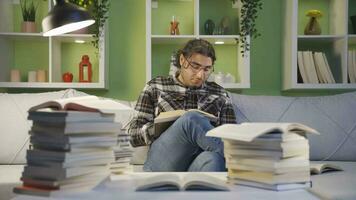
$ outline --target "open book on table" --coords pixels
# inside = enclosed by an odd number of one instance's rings
[[[228,191],[229,189],[226,182],[216,177],[211,176],[207,174],[195,173],[177,174],[171,173],[167,173],[169,174],[164,174],[154,175],[150,177],[143,179],[137,181],[136,187],[136,191],[154,191],[177,190],[202,190],[223,191]]]
[[[129,107],[109,99],[100,99],[99,97],[95,96],[84,96],[82,97],[77,97],[62,99],[53,100],[45,102],[41,104],[34,106],[29,109],[29,112],[33,112],[37,111],[41,109],[49,108],[53,110],[65,111],[72,110],[79,111],[94,112],[98,112],[106,114],[112,113],[116,110],[126,109],[130,109]]]
[[[344,170],[340,167],[334,164],[328,163],[310,163],[310,173],[313,174],[320,174],[328,172],[337,171],[342,171]]]
[[[304,136],[307,133],[320,134],[316,130],[309,127],[305,125],[298,123],[244,123],[240,124],[225,124],[208,131],[206,135],[213,137],[217,137],[228,140],[235,140],[239,141],[250,142],[257,138],[266,134],[270,134],[272,138],[276,136],[280,137],[279,135],[287,134],[293,132]]]
[[[175,120],[176,120],[181,116],[185,114],[186,112],[190,111],[194,111],[199,113],[206,117],[211,121],[213,122],[217,121],[218,118],[215,116],[211,114],[198,109],[191,109],[187,110],[174,110],[170,111],[162,112],[154,119],[154,130],[157,135],[158,135],[163,132],[171,126]]]

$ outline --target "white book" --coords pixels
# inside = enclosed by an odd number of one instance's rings
[[[352,53],[353,68],[355,83],[356,81],[356,50],[353,50]]]
[[[343,169],[341,167],[331,163],[318,163],[312,162],[314,163],[310,163],[310,170],[311,174],[319,174],[327,172],[336,171],[343,171]]]
[[[316,70],[320,83],[328,83],[327,77],[328,75],[326,70],[326,66],[325,65],[324,60],[320,52],[314,52],[314,54],[313,56],[316,69]]]
[[[277,140],[269,138],[260,138],[256,139],[251,142],[233,141],[229,140],[225,140],[224,143],[224,148],[229,148],[231,149],[236,148],[251,149],[262,150],[260,149],[267,150],[279,150],[279,151],[298,148],[306,147],[308,145],[308,141],[302,136],[293,134],[294,135],[292,136],[297,136],[298,139],[293,139],[282,142],[282,140],[285,138],[281,137],[281,140]],[[289,135],[287,136],[292,135],[292,134],[287,134]]]
[[[316,59],[318,52],[315,52],[312,54],[315,67],[316,73],[316,74],[318,77],[319,83],[325,83],[325,81],[322,69],[321,63]]]
[[[24,195],[44,196],[45,197],[63,197],[63,196],[71,194],[71,195],[76,194],[80,192],[87,192],[91,190],[104,180],[108,176],[100,175],[102,176],[98,176],[94,179],[89,180],[84,182],[75,182],[67,185],[63,187],[56,188],[40,187],[33,185],[35,186],[23,186],[25,185],[15,187],[13,190],[14,193]]]
[[[302,52],[303,54],[303,62],[306,74],[307,74],[308,78],[308,83],[316,83],[315,80],[314,75],[315,75],[317,74],[313,73],[315,70],[314,64],[311,61],[311,60],[310,56],[309,51],[304,51]]]
[[[234,163],[226,162],[226,167],[229,169],[241,170],[259,172],[268,172],[277,174],[288,173],[298,172],[305,171],[309,170],[309,165],[308,161],[303,161],[304,166],[294,166],[286,167],[270,168],[263,166],[247,165],[238,163]]]
[[[317,52],[319,53],[316,53],[316,57],[319,63],[320,63],[321,69],[325,83],[333,83],[335,82],[332,74],[327,62],[325,54],[321,52]],[[325,55],[325,60],[324,58]]]
[[[158,135],[162,133],[170,127],[174,122],[176,120],[187,112],[190,111],[198,112],[199,113],[208,118],[210,121],[215,122],[219,119],[218,118],[212,114],[198,109],[190,109],[188,110],[173,110],[159,113],[159,114],[154,120],[154,131],[156,135]]]
[[[332,83],[336,83],[336,82],[333,75],[329,64],[326,56],[325,53],[322,53],[322,55],[324,59],[324,63],[325,63],[328,74],[329,79],[328,77],[329,80],[331,80],[328,82]]]
[[[304,171],[295,172],[283,173],[279,174],[271,172],[264,172],[250,171],[242,170],[228,169],[228,178],[237,179],[242,179],[242,180],[258,182],[272,185],[277,184],[293,183],[302,182],[306,182],[310,181],[310,169],[306,167]]]
[[[307,52],[308,56],[309,64],[307,67],[309,68],[307,69],[310,79],[311,83],[315,83],[315,84],[319,83],[319,80],[317,75],[316,68],[313,57],[313,52],[309,51]]]
[[[214,137],[218,137],[223,139],[250,142],[258,137],[270,133],[277,132],[284,133],[281,135],[288,135],[288,133],[293,132],[297,133],[301,135],[305,135],[307,133],[320,134],[316,130],[305,125],[298,123],[243,123],[241,124],[225,124],[217,127],[207,132],[206,136]]]
[[[309,153],[309,144],[308,146],[299,148],[289,149],[288,150],[284,149],[283,151],[273,150],[269,150],[259,149],[261,150],[247,149],[238,148],[230,149],[224,148],[224,154],[227,155],[233,155],[240,156],[238,155],[245,156],[257,156],[264,157],[283,158],[287,158],[295,156],[307,156]]]
[[[289,167],[294,166],[300,166],[294,164],[301,162],[300,164],[300,165],[304,165],[305,164],[301,164],[302,162],[307,161],[309,162],[309,156],[298,156],[289,158],[281,159],[275,158],[277,159],[271,158],[266,158],[250,156],[249,157],[231,156],[226,156],[226,162],[228,162],[238,164],[240,163],[243,164],[255,166],[263,166],[269,168]]]
[[[113,122],[115,117],[115,115],[110,113],[90,112],[76,111],[69,110],[71,111],[59,110],[53,110],[50,108],[44,108],[46,109],[41,109],[37,111],[30,111],[28,117],[29,120],[35,121],[52,123],[55,122],[59,123],[68,122],[82,122],[86,121],[91,122]]]
[[[298,51],[297,56],[298,67],[303,81],[303,83],[309,83],[308,77],[306,71],[305,72],[305,67],[303,61],[303,53],[302,51]]]
[[[97,134],[104,133],[117,133],[121,132],[122,124],[119,122],[79,122],[59,123],[37,122],[33,122],[33,124],[31,130],[33,132],[37,132],[59,134],[78,134],[99,133]]]
[[[230,190],[225,181],[215,177],[205,174],[196,173],[180,174],[169,173],[167,174],[161,174],[146,178],[138,180],[136,183],[136,191],[154,191],[175,190],[213,190],[226,191]]]
[[[75,97],[63,99],[59,99],[45,102],[41,104],[34,106],[29,109],[30,112],[35,111],[46,108],[50,108],[56,110],[73,110],[91,112],[97,112],[104,113],[108,114],[113,113],[117,110],[130,110],[131,108],[125,105],[119,103],[112,100],[106,99],[100,99],[99,97],[95,96],[85,96],[83,97]]]
[[[241,180],[242,179],[229,179],[228,182],[230,183],[253,187],[265,189],[277,191],[284,191],[298,189],[310,188],[311,186],[311,182],[294,183],[282,184],[266,184],[257,182]]]
[[[68,178],[99,172],[105,172],[109,173],[109,162],[107,165],[95,166],[82,166],[76,167],[64,168],[58,167],[60,168],[41,166],[25,166],[24,169],[23,173],[23,177],[29,178],[30,177],[39,179],[56,180],[64,180]]]
[[[355,79],[353,65],[353,53],[350,49],[348,52],[348,68],[347,68],[349,80],[350,80],[350,83],[355,83]]]

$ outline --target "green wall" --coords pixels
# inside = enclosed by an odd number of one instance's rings
[[[145,0],[111,0],[111,9],[109,23],[109,54],[110,58],[109,63],[109,90],[83,90],[92,94],[122,99],[129,100],[135,100],[144,86],[145,81]],[[281,14],[282,0],[263,0],[263,11],[259,11],[259,17],[257,20],[257,27],[262,36],[252,40],[251,61],[251,89],[235,90],[232,91],[245,94],[265,95],[311,96],[325,94],[333,94],[347,91],[343,90],[339,91],[335,90],[319,91],[313,90],[281,92],[281,49],[282,31],[281,23],[282,18]],[[7,90],[10,92],[19,92],[46,91],[44,90],[20,90]]]

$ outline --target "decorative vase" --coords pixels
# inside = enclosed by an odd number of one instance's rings
[[[172,20],[170,23],[170,34],[173,35],[180,35],[179,26],[178,28],[179,22],[175,19],[175,15],[174,17],[173,15]]]
[[[215,27],[215,26],[214,22],[210,19],[208,19],[204,24],[204,30],[206,35],[213,35]]]
[[[36,31],[36,26],[35,22],[29,21],[23,21],[21,25],[21,31],[27,33],[35,33]]]
[[[307,35],[320,35],[321,33],[321,28],[319,23],[317,19],[317,17],[310,17],[309,21],[306,26],[304,30],[304,34]]]
[[[356,34],[356,15],[352,15],[354,16],[350,16],[350,18],[352,25],[353,30],[353,34]]]

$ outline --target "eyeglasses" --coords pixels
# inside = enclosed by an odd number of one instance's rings
[[[198,72],[202,70],[203,70],[204,74],[205,75],[209,75],[214,71],[214,67],[213,65],[209,66],[201,66],[200,64],[193,61],[194,62],[190,62],[186,57],[184,57],[190,67],[190,68],[194,74],[200,73]]]

